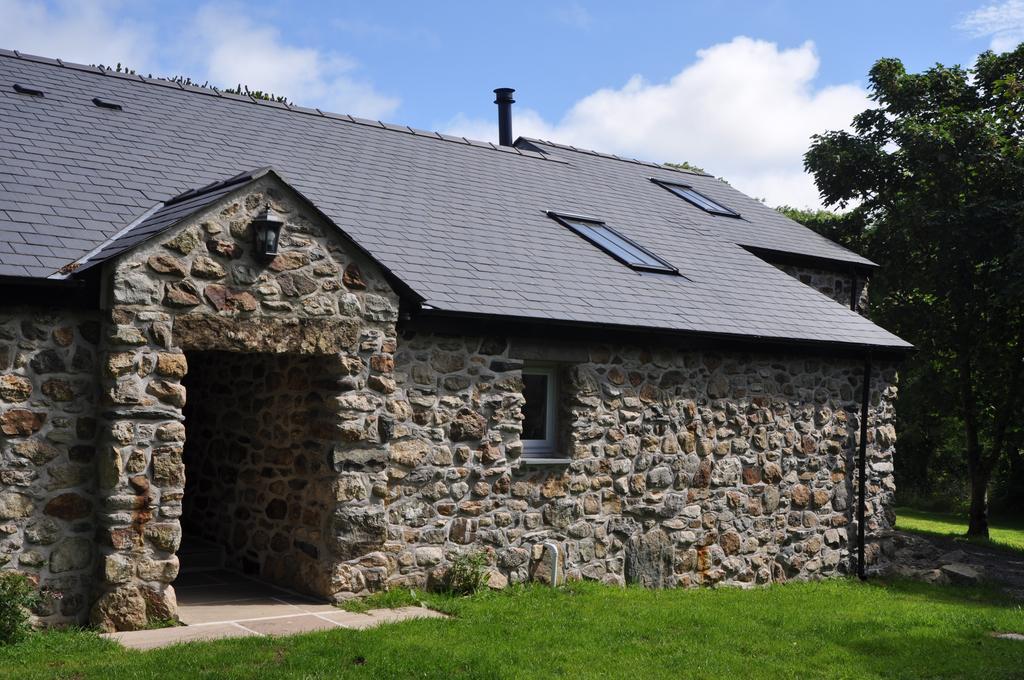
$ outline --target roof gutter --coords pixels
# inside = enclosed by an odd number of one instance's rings
[[[839,270],[852,271],[854,275],[864,278],[869,278],[870,274],[878,268],[877,264],[868,260],[858,261],[845,260],[777,250],[744,244],[737,244],[742,248],[761,259],[772,264],[802,266],[825,269],[834,271]]]
[[[639,328],[627,325],[563,320],[549,320],[492,314],[443,310],[425,305],[403,321],[407,329],[450,333],[463,331],[474,333],[501,334],[552,339],[594,340],[594,331],[615,332],[625,341],[679,344],[682,339],[688,342],[688,348],[699,349],[794,353],[813,353],[858,358],[869,352],[875,356],[900,361],[916,350],[913,346],[878,345],[756,335],[742,335],[690,330]]]
[[[22,287],[28,286],[53,289],[82,288],[87,284],[84,280],[72,279],[62,279],[0,275],[0,286],[5,286],[12,285]]]
[[[80,278],[66,279],[8,276],[0,276],[0,307],[66,307],[80,309],[98,309],[99,305],[98,283],[95,277],[88,276]]]

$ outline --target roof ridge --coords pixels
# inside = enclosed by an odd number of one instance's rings
[[[260,99],[249,96],[224,92],[214,87],[205,87],[192,84],[187,85],[167,78],[155,77],[146,77],[136,73],[118,72],[106,67],[87,65],[0,48],[0,57],[4,57],[86,72],[159,87],[166,87],[192,93],[255,104],[272,108],[321,117],[338,121],[422,137],[531,158],[562,163],[566,161],[542,153],[510,147],[505,147],[489,142],[432,131],[423,130],[404,125],[362,118],[346,114],[324,111],[317,108]]]
[[[704,177],[714,177],[714,175],[705,171],[702,172],[644,160],[624,157],[613,154],[582,148],[538,138],[534,138],[523,136],[518,138],[531,143],[541,144],[584,154],[606,158],[676,172]]]

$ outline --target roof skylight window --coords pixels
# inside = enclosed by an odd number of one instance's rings
[[[624,264],[636,270],[666,273],[679,273],[676,268],[616,231],[599,220],[555,213],[549,211],[547,215],[562,224]]]
[[[698,192],[689,185],[673,183],[652,178],[651,181],[668,190],[692,204],[708,213],[717,215],[740,218],[740,214],[720,204]]]

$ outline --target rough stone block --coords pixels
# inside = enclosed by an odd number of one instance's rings
[[[4,375],[0,375],[0,400],[11,402],[19,402],[28,400],[31,396],[32,392],[32,383],[26,377],[9,374]]]
[[[35,506],[31,498],[27,495],[15,492],[0,492],[0,519],[15,519],[29,516],[34,512]]]
[[[147,623],[147,611],[146,602],[138,588],[134,586],[122,586],[102,595],[93,606],[90,615],[91,623],[104,632],[112,632],[120,630],[138,630],[144,628]]]
[[[53,573],[81,570],[90,566],[94,552],[94,544],[92,540],[80,537],[66,539],[55,546],[50,554],[49,570]]]
[[[46,412],[32,411],[25,409],[10,409],[0,414],[0,432],[9,436],[29,436],[41,430],[47,418]]]

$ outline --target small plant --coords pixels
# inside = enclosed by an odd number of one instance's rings
[[[287,97],[260,90],[250,90],[247,85],[239,83],[236,87],[226,87],[220,92],[239,95],[246,95],[259,100],[282,103],[290,105],[293,103]],[[175,75],[170,77],[157,77],[161,79],[187,86],[193,86],[201,88],[211,88],[209,81],[205,81],[201,84],[187,76]],[[104,71],[136,75],[136,71],[118,62],[115,67],[102,64],[91,64]],[[146,77],[150,79],[154,79],[153,73],[149,73]]]
[[[33,582],[26,575],[12,571],[1,571],[0,576],[0,645],[14,644],[24,639],[31,630],[29,623],[29,609],[37,605],[40,601],[40,596]]]
[[[454,559],[447,573],[445,581],[446,590],[452,594],[465,595],[472,594],[484,587],[487,583],[489,562],[490,555],[486,549],[462,554]]]
[[[161,619],[150,619],[144,629],[150,630],[177,627],[184,625],[179,620],[170,618],[165,618]]]
[[[365,597],[353,598],[336,605],[343,610],[355,613],[364,613],[373,609],[386,609],[412,606],[427,607],[426,603],[422,600],[421,594],[414,589],[404,588],[394,588],[378,592]]]

